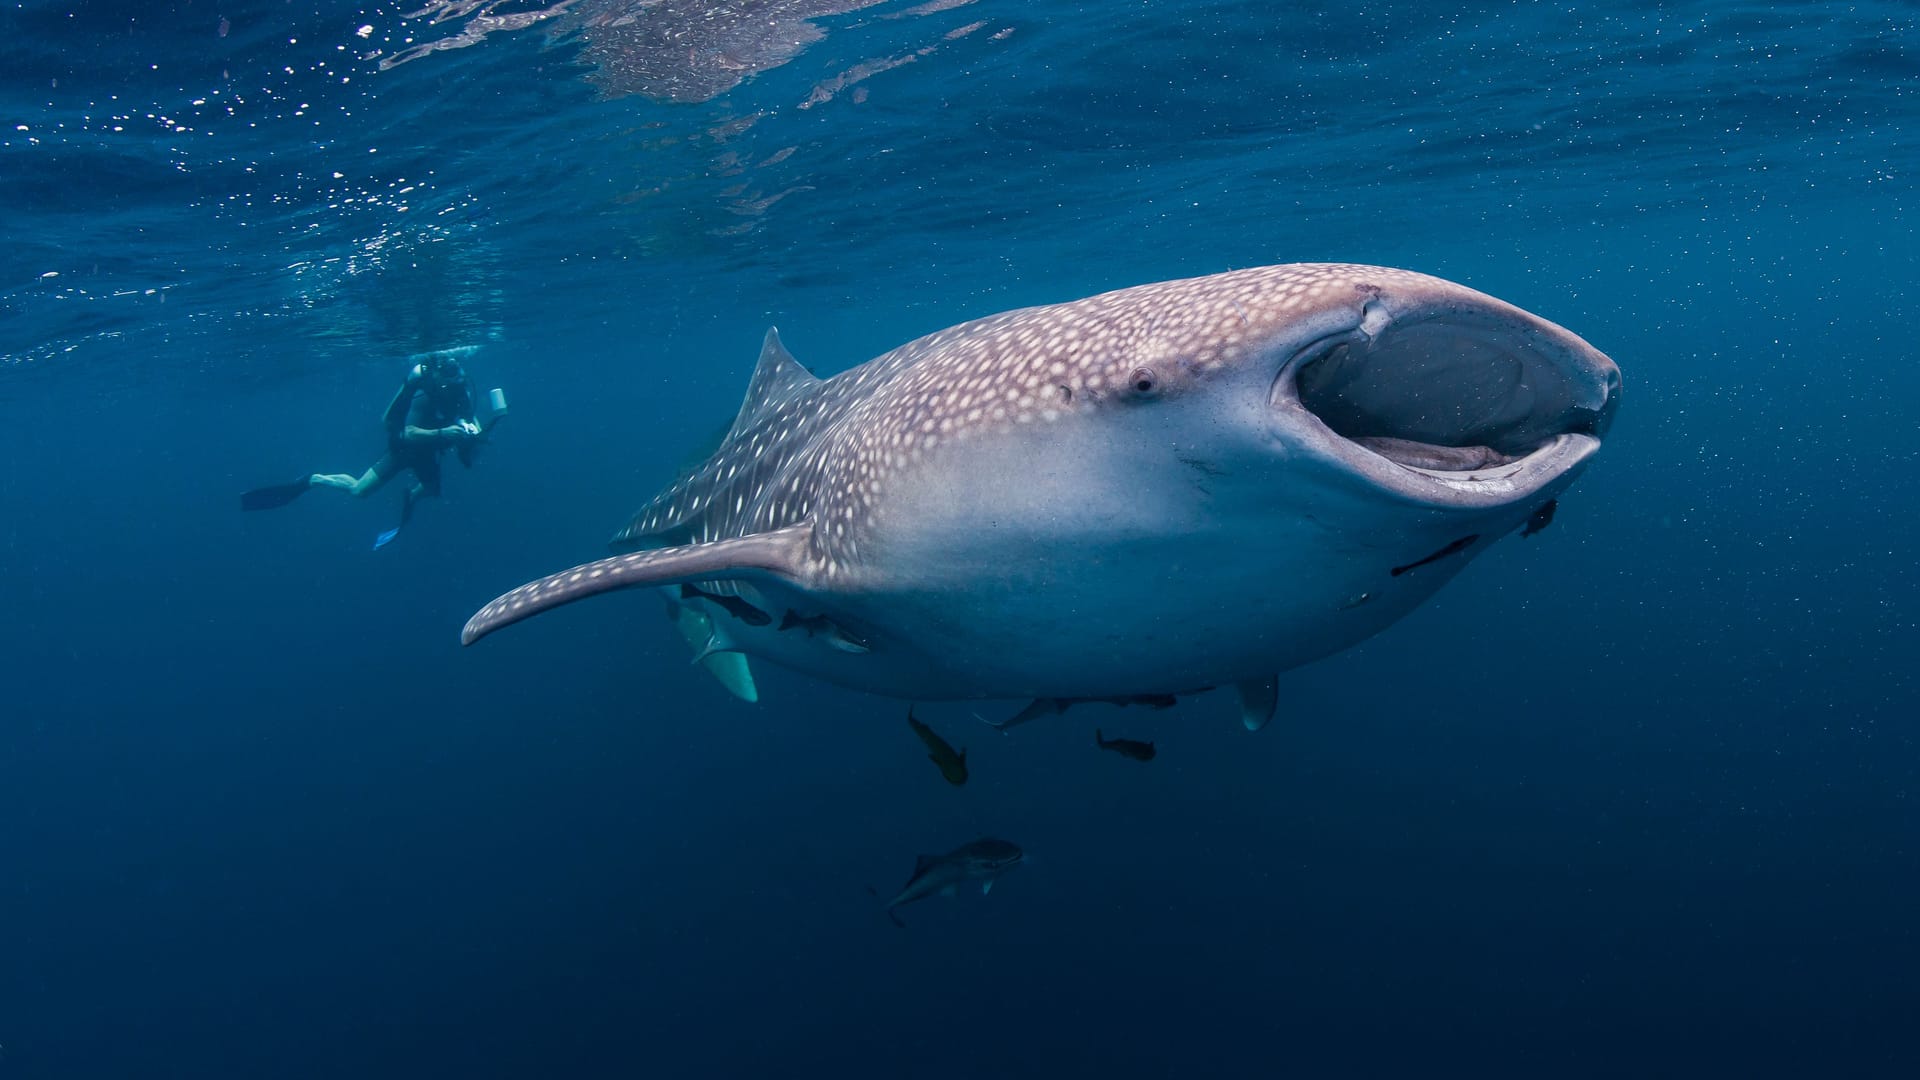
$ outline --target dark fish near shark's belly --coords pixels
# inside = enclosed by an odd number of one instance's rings
[[[727,613],[750,627],[766,626],[772,621],[771,616],[739,597],[706,591],[691,584],[682,584],[680,588],[680,599],[703,599],[715,604]]]
[[[1554,519],[1557,508],[1557,500],[1550,499],[1539,507],[1530,517],[1521,531],[1521,537],[1528,537],[1542,531],[1550,525]]]
[[[1105,739],[1102,730],[1096,729],[1096,744],[1100,749],[1109,750],[1134,760],[1144,762],[1152,760],[1157,754],[1153,743],[1124,738]]]
[[[907,720],[910,727],[928,749],[928,758],[936,764],[945,779],[952,785],[961,786],[967,782],[969,774],[964,749],[957,751],[926,724],[917,720],[910,706]]]

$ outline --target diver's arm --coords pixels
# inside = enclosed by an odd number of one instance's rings
[[[400,435],[402,442],[435,446],[446,445],[472,437],[472,432],[458,423],[441,428],[423,428],[411,425],[405,426]]]
[[[417,389],[417,379],[423,372],[417,365],[409,374],[383,414],[383,426],[390,432],[399,431],[405,426],[404,419],[412,398]]]

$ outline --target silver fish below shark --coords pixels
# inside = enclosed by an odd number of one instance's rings
[[[895,913],[896,908],[933,895],[954,895],[961,885],[979,881],[983,895],[989,892],[997,878],[1024,861],[1024,853],[1018,846],[1004,840],[989,837],[975,840],[943,855],[920,855],[911,877],[898,893],[886,903],[886,913],[896,926],[905,926]]]

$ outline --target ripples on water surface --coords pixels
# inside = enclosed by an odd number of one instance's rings
[[[1374,5],[869,3],[583,0],[547,5],[445,1],[420,7],[33,5],[8,13],[7,163],[0,194],[13,209],[3,266],[10,362],[36,362],[100,339],[155,331],[211,333],[297,315],[292,331],[369,343],[369,293],[476,330],[533,307],[554,315],[603,304],[641,283],[747,281],[845,296],[874,282],[999,290],[1012,276],[1059,260],[1140,267],[1137,273],[1068,273],[1091,287],[1176,271],[1366,249],[1415,250],[1448,233],[1637,235],[1652,214],[1692,228],[1889,189],[1900,190],[1914,154],[1911,9],[1903,5]]]

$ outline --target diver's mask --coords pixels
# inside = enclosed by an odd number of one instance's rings
[[[427,389],[437,395],[442,396],[455,392],[464,380],[465,374],[457,359],[444,356],[432,356],[422,363],[423,381]]]

